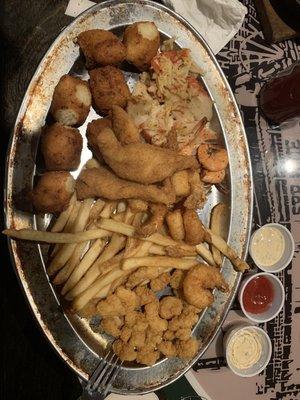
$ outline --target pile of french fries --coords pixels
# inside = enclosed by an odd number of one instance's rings
[[[84,308],[91,300],[102,299],[115,290],[119,286],[123,284],[132,272],[144,267],[155,267],[158,275],[174,269],[188,270],[203,260],[211,266],[220,266],[222,262],[222,256],[228,257],[237,271],[243,271],[249,268],[246,262],[240,259],[234,250],[228,246],[224,239],[226,232],[226,206],[220,202],[212,211],[210,230],[206,228],[205,243],[201,243],[195,246],[188,245],[182,241],[176,241],[165,232],[157,232],[147,237],[139,237],[135,232],[145,217],[145,212],[133,212],[124,201],[119,202],[89,199],[78,201],[74,193],[67,209],[61,213],[50,231],[38,231],[26,229],[18,230],[7,229],[3,233],[13,238],[54,244],[50,257],[48,273],[53,279],[53,284],[61,286],[61,293],[67,300],[72,302],[72,309],[76,312]],[[147,284],[147,279],[141,284]]]

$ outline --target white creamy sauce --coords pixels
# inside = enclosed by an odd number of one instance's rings
[[[271,266],[277,263],[281,258],[284,252],[285,244],[284,238],[281,232],[276,228],[267,226],[262,228],[256,232],[253,238],[251,245],[251,252],[256,262],[261,265],[265,267]]]
[[[243,329],[234,334],[230,340],[228,344],[227,351],[227,357],[232,365],[238,369],[242,370],[250,368],[258,362],[261,356],[262,352],[262,345],[260,336],[255,329],[247,328],[249,329]]]

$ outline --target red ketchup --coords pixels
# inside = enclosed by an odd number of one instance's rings
[[[259,314],[265,312],[271,305],[273,301],[274,297],[274,289],[272,283],[264,276],[258,276],[247,283],[243,293],[243,303],[244,307],[247,312],[255,314]]]
[[[300,64],[295,64],[288,69],[282,72],[275,77],[269,80],[262,88],[259,94],[259,104],[262,111],[266,118],[271,121],[276,123],[280,123],[292,117],[300,116]]]

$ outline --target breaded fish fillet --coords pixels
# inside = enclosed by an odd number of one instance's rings
[[[196,169],[200,167],[194,156],[187,156],[181,155],[176,152],[169,149],[159,147],[145,143],[131,143],[127,145],[121,145],[114,133],[111,129],[105,128],[98,134],[97,139],[99,149],[105,161],[110,167],[119,177],[144,184],[151,184],[156,182],[160,182],[172,175],[175,171],[186,169]]]
[[[96,168],[86,169],[82,171],[77,179],[76,185],[77,197],[81,199],[93,197],[101,197],[112,200],[127,199],[135,198],[156,203],[171,204],[175,202],[175,193],[168,187],[159,188],[154,185],[144,185],[124,180],[119,178],[112,172],[106,168],[101,166],[102,167]]]

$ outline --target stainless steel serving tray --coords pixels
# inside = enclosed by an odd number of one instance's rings
[[[38,141],[41,128],[45,123],[54,88],[61,76],[69,72],[87,79],[88,75],[84,68],[75,39],[81,31],[96,28],[108,29],[121,34],[125,26],[137,21],[150,20],[155,22],[163,38],[175,37],[177,46],[191,49],[193,59],[203,71],[203,81],[214,102],[213,126],[221,132],[228,150],[230,161],[230,195],[224,196],[213,187],[206,205],[200,214],[206,223],[211,209],[220,200],[227,201],[231,208],[230,228],[228,234],[228,242],[242,258],[246,255],[252,215],[252,182],[250,161],[246,138],[241,118],[231,90],[214,56],[201,36],[181,17],[164,6],[145,0],[136,1],[114,0],[96,5],[79,16],[59,35],[46,54],[37,69],[28,88],[19,112],[11,141],[7,164],[6,207],[7,226],[14,228],[33,228],[46,229],[51,219],[49,215],[41,217],[21,211],[22,193],[32,187],[34,176],[43,171],[37,157]],[[31,308],[41,328],[54,348],[65,361],[81,378],[86,379],[95,367],[108,342],[108,338],[94,329],[97,321],[89,321],[70,314],[60,301],[45,272],[45,265],[47,261],[47,246],[34,243],[10,240],[11,253],[16,272]],[[178,359],[163,359],[152,367],[123,366],[112,390],[119,393],[146,393],[168,384],[182,375],[205,351],[220,327],[235,296],[240,279],[240,274],[235,272],[229,261],[225,260],[223,267],[224,276],[230,287],[230,292],[226,294],[216,291],[214,304],[202,313],[199,322],[194,330],[195,337],[202,339],[203,344],[194,360],[188,363]],[[137,73],[127,72],[126,77],[130,87],[137,80]],[[91,156],[84,140],[84,151],[82,157],[82,164]],[[88,122],[96,116],[93,109],[88,118]],[[80,129],[84,137],[86,122]]]

